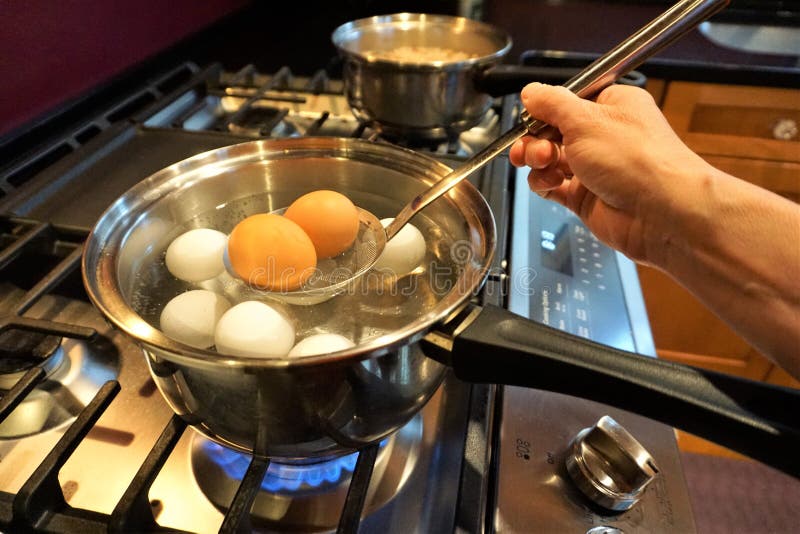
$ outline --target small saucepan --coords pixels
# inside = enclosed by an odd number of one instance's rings
[[[526,84],[534,81],[561,85],[580,71],[572,68],[540,68],[500,64],[513,45],[510,36],[501,29],[485,23],[465,18],[441,15],[402,13],[360,19],[340,25],[332,34],[332,40],[343,60],[343,78],[348,102],[355,116],[389,138],[416,141],[435,140],[449,138],[478,124],[492,104],[493,97],[518,92]],[[643,87],[645,78],[637,72],[631,72],[618,81]]]
[[[205,435],[222,444],[260,456],[290,460],[338,454],[379,441],[411,420],[438,388],[449,365],[462,380],[518,385],[555,391],[611,404],[683,429],[800,476],[799,391],[754,382],[620,351],[535,323],[501,308],[473,306],[471,299],[484,283],[495,249],[495,224],[487,202],[470,183],[463,181],[412,220],[425,236],[427,250],[422,267],[398,286],[360,285],[351,292],[315,306],[273,305],[293,321],[298,337],[330,330],[350,337],[357,346],[333,353],[292,358],[259,358],[225,355],[184,345],[165,336],[159,329],[159,313],[168,299],[194,286],[175,280],[164,266],[165,251],[171,240],[190,227],[213,227],[227,232],[243,216],[285,206],[302,194],[317,189],[334,189],[380,217],[393,216],[401,206],[450,172],[448,167],[426,156],[387,144],[339,138],[301,138],[250,142],[203,153],[159,171],[125,193],[101,216],[86,243],[81,267],[90,300],[114,324],[142,347],[156,384],[174,411]],[[235,300],[248,297],[215,279],[199,284]]]

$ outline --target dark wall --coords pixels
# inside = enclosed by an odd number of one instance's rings
[[[0,118],[0,138],[120,74],[167,54],[177,59],[190,59],[203,63],[219,61],[229,70],[251,63],[267,72],[288,64],[298,74],[311,73],[326,66],[336,54],[329,37],[335,27],[349,20],[373,15],[407,11],[433,13],[457,13],[458,0],[399,1],[385,0],[305,1],[197,0],[0,0]]]
[[[43,0],[4,0],[0,9],[0,81],[0,136],[51,108],[79,94],[247,4],[249,0],[139,0],[135,1]]]

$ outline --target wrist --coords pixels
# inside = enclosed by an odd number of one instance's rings
[[[668,178],[658,182],[664,186],[658,191],[654,191],[649,202],[641,208],[645,229],[644,262],[670,273],[679,272],[688,262],[692,262],[691,257],[709,236],[717,194],[717,185],[720,178],[719,171],[698,157],[691,165],[673,165],[659,172]]]

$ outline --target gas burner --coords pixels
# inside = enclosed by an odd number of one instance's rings
[[[202,87],[175,102],[146,121],[144,126],[161,128],[170,127],[194,131],[224,131],[251,138],[278,138],[312,136],[353,137],[385,142],[413,150],[419,150],[435,155],[448,155],[467,159],[500,135],[499,114],[491,107],[477,126],[450,138],[415,139],[399,138],[360,122],[353,114],[342,91],[341,82],[320,75],[310,78],[294,76],[286,69],[273,76],[265,76],[250,71],[235,74],[221,73]]]
[[[46,377],[15,409],[0,425],[0,439],[12,439],[45,432],[61,425],[71,420],[81,412],[105,382],[116,378],[118,374],[118,366],[116,360],[108,357],[107,349],[75,340],[64,340],[54,351],[45,364]],[[6,382],[13,386],[24,373],[18,373],[1,376],[2,384],[0,390],[8,389]]]
[[[314,494],[321,493],[342,483],[354,470],[359,454],[355,452],[351,454],[289,463],[272,460],[260,488],[267,492],[292,496],[310,493]],[[203,454],[220,467],[228,477],[238,481],[244,479],[251,457],[208,440],[202,440],[200,446]],[[380,445],[382,449],[387,444],[385,439]]]
[[[295,530],[328,530],[337,526],[358,456],[358,452],[343,456],[294,462],[271,461],[253,505],[251,514],[252,522],[258,526]],[[364,507],[366,514],[378,509],[399,493],[417,464],[423,429],[422,417],[418,414],[404,427],[381,443]],[[250,457],[212,442],[199,434],[192,438],[191,461],[193,473],[202,491],[213,504],[223,510],[229,506],[250,462]]]
[[[56,354],[61,354],[60,347],[62,338],[55,336],[13,329],[0,334],[0,389],[9,389],[21,379],[25,372],[36,366],[40,366],[44,368],[47,375],[51,374],[61,358],[55,358]],[[13,321],[12,317],[2,319],[5,322]]]
[[[364,136],[370,139],[376,139],[405,148],[413,150],[419,150],[441,156],[454,156],[460,158],[468,158],[475,154],[495,140],[500,134],[499,116],[491,107],[484,115],[480,123],[468,130],[452,138],[443,140],[439,139],[420,140],[398,139],[373,130],[369,127],[365,128]]]
[[[97,314],[88,302],[75,300],[73,296],[83,292],[77,272],[83,238],[70,230],[20,219],[0,218],[0,266],[4,279],[0,286],[0,398],[4,396],[21,382],[35,375],[35,387],[0,424],[0,439],[8,440],[39,434],[58,427],[77,416],[91,400],[105,381],[116,378],[118,374],[118,356],[116,352],[108,352],[105,339],[96,339]]]

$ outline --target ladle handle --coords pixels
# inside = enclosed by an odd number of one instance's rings
[[[730,0],[682,0],[633,34],[609,52],[597,59],[577,75],[563,85],[582,98],[590,98],[667,46],[725,7]],[[547,136],[548,125],[542,121],[532,118],[524,109],[520,114],[521,122],[471,158],[462,166],[446,176],[429,189],[416,197],[398,213],[393,222],[386,227],[387,240],[392,238],[413,216],[505,150],[525,134]]]

